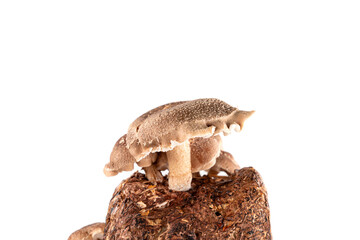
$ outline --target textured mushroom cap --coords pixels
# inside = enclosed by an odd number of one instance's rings
[[[255,111],[241,111],[218,99],[210,98],[208,99],[200,99],[189,101],[176,102],[163,105],[152,110],[142,115],[133,122],[129,127],[127,135],[127,146],[131,154],[138,161],[153,152],[169,151],[178,145],[192,138],[199,137],[208,137],[222,133],[227,134],[233,129],[240,132],[245,120]]]
[[[89,225],[82,228],[76,231],[69,236],[68,240],[101,240],[103,239],[105,223],[95,223],[90,225]]]
[[[125,134],[118,140],[114,146],[114,147],[110,156],[110,162],[106,164],[104,168],[104,172],[106,176],[112,176],[117,175],[118,172],[126,171],[130,171],[134,169],[135,158],[131,155],[127,148],[126,139],[126,134]]]

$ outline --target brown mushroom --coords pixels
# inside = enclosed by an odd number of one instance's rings
[[[113,148],[112,152],[110,156],[110,162],[105,165],[103,171],[106,176],[114,176],[123,171],[130,171],[134,169],[134,164],[136,161],[134,157],[130,153],[127,148],[126,141],[126,133],[116,142]],[[148,167],[149,167],[155,162],[157,157],[157,153],[152,153],[147,156],[137,163],[138,166],[143,167],[146,172]]]
[[[218,157],[214,166],[209,169],[208,174],[211,177],[218,175],[219,172],[221,171],[225,171],[228,175],[232,175],[234,174],[236,169],[240,169],[240,167],[234,159],[232,155],[230,153],[223,151],[222,150],[220,154]]]
[[[202,137],[190,139],[189,140],[191,148],[191,172],[194,173],[209,169],[215,165],[218,156],[220,155],[222,146],[222,140],[219,134],[208,138],[200,138]]]
[[[104,235],[104,231],[105,223],[93,223],[95,224],[88,225],[76,231],[69,236],[68,240],[102,240]]]
[[[191,188],[191,181],[192,177],[191,170],[191,152],[189,139],[200,137],[207,138],[221,133],[228,134],[232,129],[239,131],[242,129],[244,122],[254,111],[241,111],[218,99],[199,99],[194,101],[177,102],[164,105],[154,109],[142,115],[131,124],[128,130],[126,140],[128,149],[137,162],[141,160],[152,153],[161,152],[166,152],[169,168],[169,188],[178,191],[185,191]]]
[[[116,142],[111,153],[110,158],[110,162],[106,164],[103,171],[106,176],[114,176],[123,171],[130,171],[134,169],[134,163],[136,162],[135,158],[131,155],[129,151],[123,149],[127,149],[126,146],[126,135],[124,135]]]

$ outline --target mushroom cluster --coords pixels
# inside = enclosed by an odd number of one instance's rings
[[[210,176],[216,175],[221,171],[225,171],[228,175],[233,174],[235,170],[240,168],[231,154],[222,150],[222,142],[220,134],[228,135],[233,130],[239,132],[242,128],[246,119],[252,115],[254,111],[241,111],[220,100],[211,98],[188,101],[183,101],[166,104],[151,110],[140,116],[129,126],[127,134],[123,135],[116,143],[110,157],[110,162],[105,165],[104,170],[105,176],[114,176],[120,172],[133,170],[135,163],[144,170],[149,181],[154,183],[163,181],[162,170],[169,169],[169,188],[176,191],[186,191],[190,189],[192,177],[199,175],[200,170],[206,170]]]

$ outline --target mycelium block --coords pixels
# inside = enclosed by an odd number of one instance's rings
[[[272,239],[270,228],[270,214],[267,193],[260,175],[253,167],[238,169],[232,177],[210,177],[206,176],[193,179],[190,191],[180,192],[169,190],[167,177],[162,184],[153,185],[142,173],[135,172],[131,177],[125,180],[116,188],[108,208],[104,233],[104,240],[137,239],[215,239],[236,239],[243,240],[247,239],[266,240]]]

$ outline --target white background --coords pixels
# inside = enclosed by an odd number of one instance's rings
[[[267,186],[271,211],[272,232],[275,240],[332,239],[359,239],[359,155],[360,117],[359,111],[360,49],[360,10],[358,1],[125,1],[18,1],[2,0],[0,4],[0,133],[1,235],[3,239],[66,239],[74,231],[88,224],[104,221],[109,201],[116,186],[132,172],[128,172],[106,179],[102,171],[116,140],[125,133],[129,124],[143,112],[169,102],[209,97],[219,98],[240,109],[257,111],[246,123],[243,131],[224,138],[224,148],[233,154],[241,166],[253,166],[260,172]]]

